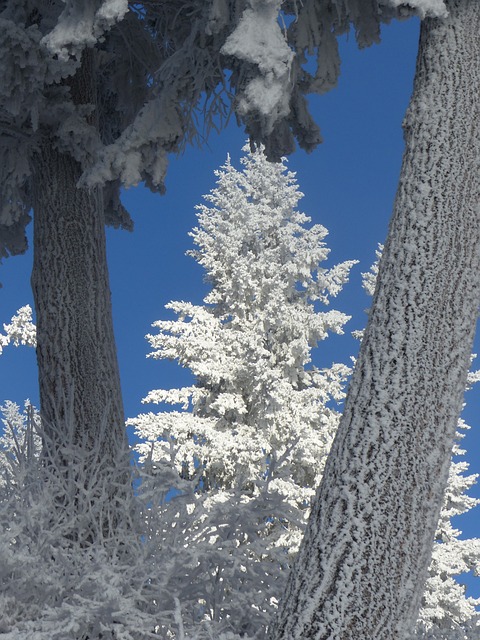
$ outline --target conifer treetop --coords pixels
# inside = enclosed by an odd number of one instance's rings
[[[268,162],[262,148],[252,151],[247,144],[240,171],[229,160],[216,172],[217,184],[197,209],[198,225],[191,233],[196,249],[189,252],[204,269],[211,289],[200,306],[181,300],[167,305],[177,318],[153,323],[158,332],[148,336],[154,359],[173,359],[193,374],[195,383],[185,388],[151,390],[145,402],[180,406],[181,410],[144,413],[129,421],[143,441],[136,446],[143,460],[152,462],[165,545],[172,561],[167,600],[177,593],[187,629],[192,628],[192,637],[219,637],[225,629],[232,629],[243,637],[261,638],[282,591],[290,560],[299,544],[309,508],[338,423],[337,404],[342,401],[349,368],[339,363],[321,369],[312,363],[312,349],[332,333],[341,333],[348,317],[339,311],[324,308],[346,283],[354,260],[324,268],[329,252],[324,241],[328,231],[321,225],[310,225],[310,218],[297,209],[301,196],[294,173],[287,170],[286,159],[279,163]],[[161,498],[161,486],[175,489],[171,502]],[[175,625],[165,610],[161,616],[172,630]],[[214,625],[208,636],[207,621]]]

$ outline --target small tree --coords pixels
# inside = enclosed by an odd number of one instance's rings
[[[31,306],[27,305],[20,308],[12,318],[10,324],[3,324],[4,334],[0,334],[0,356],[4,348],[11,343],[17,346],[21,345],[36,346],[36,328],[32,321],[32,311]]]
[[[456,629],[464,629],[467,638],[477,638],[480,627],[480,619],[476,606],[480,604],[480,600],[465,596],[465,587],[456,580],[456,576],[472,571],[478,576],[480,571],[480,538],[460,539],[462,532],[452,524],[452,518],[466,513],[479,504],[480,500],[473,498],[465,493],[477,482],[478,474],[465,475],[470,465],[463,460],[457,460],[466,453],[457,443],[454,447],[448,483],[443,506],[436,532],[432,555],[417,626],[417,636],[423,637],[428,631],[435,640],[449,639]],[[456,439],[464,438],[464,431],[471,428],[460,420]],[[478,371],[475,377],[471,376],[471,381],[478,381]],[[473,630],[468,634],[469,624]]]
[[[144,440],[137,448],[143,459],[151,459],[164,491],[159,499],[168,556],[179,561],[170,565],[169,591],[183,606],[183,624],[205,621],[214,623],[217,634],[234,626],[237,633],[261,634],[282,591],[291,554],[296,552],[315,489],[340,416],[331,404],[342,400],[349,368],[338,363],[321,370],[311,365],[311,350],[331,332],[340,333],[348,317],[337,311],[317,311],[315,302],[325,304],[340,291],[354,262],[348,261],[328,269],[318,266],[329,256],[324,241],[327,231],[320,225],[305,228],[310,219],[296,208],[301,195],[293,173],[287,171],[285,163],[269,163],[261,150],[251,153],[246,146],[242,172],[234,168],[229,159],[217,174],[217,185],[198,209],[199,226],[191,234],[198,249],[188,252],[204,267],[211,290],[201,306],[176,301],[166,306],[178,314],[178,320],[154,322],[160,333],[146,336],[154,349],[151,357],[175,359],[195,375],[196,383],[188,388],[152,391],[144,401],[183,405],[183,411],[143,414],[129,421]],[[165,492],[169,487],[175,490],[169,500]]]
[[[0,423],[0,486],[3,487],[14,482],[17,475],[16,470],[20,466],[24,467],[28,464],[32,463],[34,459],[38,458],[41,450],[41,439],[33,426],[39,419],[38,411],[26,400],[23,412],[16,403],[9,401],[0,406],[0,413],[2,417]]]

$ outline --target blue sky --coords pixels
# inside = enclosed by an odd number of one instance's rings
[[[300,189],[306,194],[300,205],[302,210],[330,231],[327,242],[331,249],[330,266],[345,259],[357,259],[361,263],[354,268],[350,282],[331,306],[352,315],[347,331],[363,327],[366,319],[364,310],[370,302],[361,287],[361,272],[367,270],[374,259],[377,243],[385,240],[397,183],[403,148],[401,124],[411,91],[418,37],[418,22],[411,20],[384,27],[381,45],[358,51],[353,37],[343,39],[341,45],[343,64],[338,88],[325,95],[311,98],[312,109],[322,131],[324,143],[310,155],[298,150],[289,160],[289,169],[296,171]],[[135,222],[134,233],[108,230],[108,249],[116,335],[127,418],[147,409],[140,401],[150,389],[175,387],[187,381],[189,376],[175,364],[147,359],[148,345],[144,338],[154,320],[171,318],[163,306],[172,299],[200,303],[206,291],[202,270],[185,252],[192,244],[187,232],[195,225],[195,206],[214,185],[213,171],[223,164],[229,152],[236,167],[245,141],[245,133],[232,122],[220,135],[214,134],[202,150],[190,148],[181,156],[171,158],[166,196],[154,195],[141,187],[124,192],[124,200]],[[35,403],[38,398],[34,350],[8,348],[0,358],[0,402],[9,399],[21,403],[27,396]],[[0,323],[7,322],[19,307],[33,302],[29,283],[32,255],[30,250],[26,255],[6,260],[0,268]],[[354,338],[333,336],[321,344],[314,355],[315,364],[328,365],[335,361],[347,362],[359,347]],[[465,418],[473,428],[464,441],[472,471],[480,472],[477,452],[480,444],[478,406],[480,390],[470,391]],[[469,537],[480,535],[480,510],[475,511],[459,520],[458,525]],[[480,596],[478,584],[470,594]],[[480,497],[480,488],[476,487],[471,493]]]

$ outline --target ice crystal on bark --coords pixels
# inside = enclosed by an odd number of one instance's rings
[[[431,561],[414,638],[429,638],[433,640],[453,640],[463,628],[467,634],[469,628],[478,630],[477,625],[480,625],[480,618],[476,607],[480,604],[480,599],[465,596],[466,587],[457,580],[460,575],[471,572],[480,576],[480,538],[465,539],[461,538],[462,532],[452,523],[452,518],[463,515],[480,504],[480,500],[469,496],[467,492],[477,482],[478,474],[467,475],[469,464],[461,458],[467,453],[459,444],[470,427],[460,418],[457,431],[457,439],[453,449],[448,483],[434,541]],[[379,244],[376,253],[376,260],[367,272],[362,273],[363,288],[370,297],[374,294],[383,245]],[[472,369],[467,378],[467,391],[479,380],[480,372]],[[474,640],[474,636],[469,635],[461,637],[471,638]]]

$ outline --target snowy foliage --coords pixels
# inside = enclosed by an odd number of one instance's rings
[[[365,291],[369,296],[373,297],[375,290],[376,284],[379,268],[379,263],[384,247],[380,242],[375,252],[376,256],[376,260],[375,261],[367,272],[362,273],[362,285]]]
[[[480,600],[465,596],[465,587],[455,579],[459,575],[471,572],[480,576],[480,538],[461,539],[462,532],[453,525],[452,518],[463,515],[479,504],[480,500],[469,496],[466,492],[477,482],[478,474],[467,475],[469,464],[463,460],[459,460],[466,452],[458,444],[470,427],[460,418],[457,433],[457,440],[452,453],[453,457],[444,502],[436,532],[430,566],[415,636],[427,640],[455,640],[457,631],[461,640],[474,640],[478,635],[480,628],[480,619],[476,606],[480,604]],[[383,245],[379,244],[376,253],[376,260],[368,272],[362,273],[362,285],[367,294],[373,297]],[[471,371],[468,376],[468,389],[480,380],[480,371]]]
[[[190,252],[204,268],[211,288],[201,307],[181,301],[166,305],[178,315],[176,320],[155,322],[158,334],[147,336],[153,350],[151,357],[174,359],[194,374],[196,383],[188,388],[151,391],[145,401],[182,406],[182,410],[143,414],[129,421],[143,441],[136,448],[152,466],[153,492],[163,523],[164,547],[171,564],[169,581],[172,599],[178,596],[185,626],[202,621],[205,637],[210,624],[215,636],[228,630],[260,638],[282,592],[291,555],[297,550],[308,512],[340,416],[334,406],[343,399],[348,367],[337,363],[322,371],[311,365],[311,349],[332,332],[341,333],[348,317],[337,311],[318,311],[314,306],[315,300],[325,305],[340,291],[354,262],[349,261],[327,269],[319,266],[330,253],[324,242],[327,231],[320,225],[305,228],[310,219],[296,209],[301,195],[294,176],[283,163],[269,163],[261,150],[244,156],[242,172],[234,168],[229,159],[217,174],[217,185],[198,209],[199,226],[192,233],[197,249]]]
[[[23,412],[17,404],[7,400],[0,409],[2,427],[0,433],[0,486],[13,483],[18,473],[18,468],[23,465],[30,464],[33,458],[37,458],[41,450],[41,438],[35,429],[30,427],[39,423],[39,412],[26,400]]]
[[[420,17],[443,17],[447,15],[447,11],[444,0],[408,0],[408,3],[403,0],[388,0],[390,5],[401,8],[407,6],[415,9]]]
[[[232,56],[256,66],[261,74],[248,80],[237,96],[237,112],[244,116],[252,112],[258,114],[263,120],[262,127],[267,135],[271,134],[277,122],[289,115],[290,110],[291,76],[294,55],[283,34],[278,19],[278,14],[281,8],[282,0],[251,0],[235,29],[227,39],[222,49],[223,54]]]
[[[69,55],[80,55],[83,48],[94,46],[113,25],[124,17],[128,10],[128,0],[86,0],[80,3],[67,0],[55,26],[42,40],[50,51],[63,59],[68,59]]]
[[[311,151],[322,138],[308,110],[305,94],[323,92],[336,85],[340,64],[336,38],[353,27],[360,47],[378,42],[381,22],[410,15],[443,16],[446,10],[443,0],[333,0],[294,2],[278,0],[181,0],[127,4],[126,0],[91,0],[62,2],[1,0],[0,11],[0,258],[26,250],[25,228],[32,202],[32,175],[35,151],[45,136],[60,150],[71,155],[83,166],[85,183],[101,185],[105,189],[106,217],[108,223],[131,229],[132,223],[119,201],[119,187],[145,181],[152,189],[163,189],[169,154],[214,127],[221,127],[233,109],[254,142],[264,142],[271,159],[293,151],[296,139],[301,147]],[[84,95],[75,95],[71,78],[83,74]],[[317,67],[312,74],[306,57],[317,54]],[[197,130],[199,113],[205,123],[205,131]]]
[[[160,548],[155,535],[158,525],[152,527],[152,516],[145,504],[124,489],[123,464],[110,471],[110,482],[99,483],[89,472],[101,459],[101,444],[89,452],[73,444],[72,434],[62,433],[70,465],[59,465],[58,458],[32,409],[22,413],[16,405],[7,402],[2,409],[4,424],[9,427],[0,441],[0,467],[4,480],[0,487],[0,635],[5,640],[91,640],[98,637],[107,640],[142,640],[158,637],[156,609],[162,593],[157,577],[159,573],[154,550]],[[112,496],[111,482],[121,488]],[[40,438],[44,444],[42,455],[38,455]],[[122,510],[114,503],[121,502]]]
[[[32,321],[32,311],[31,306],[27,305],[20,308],[12,318],[10,324],[3,324],[5,334],[0,334],[0,355],[5,347],[12,342],[16,346],[22,345],[36,347],[36,328]]]
[[[457,576],[470,572],[480,576],[480,538],[461,539],[462,532],[452,524],[451,518],[466,513],[479,504],[480,500],[468,496],[466,492],[477,482],[478,474],[466,475],[470,464],[462,460],[458,461],[458,457],[464,455],[465,451],[456,444],[453,451],[453,460],[451,465],[448,484],[435,538],[431,561],[419,618],[418,627],[419,633],[427,631],[436,639],[441,640],[445,637],[450,638],[448,634],[471,623],[476,630],[476,635],[466,636],[474,640],[480,629],[480,619],[476,606],[480,604],[480,600],[465,596],[465,587],[456,580]],[[464,438],[464,430],[471,428],[460,420],[457,438]]]

